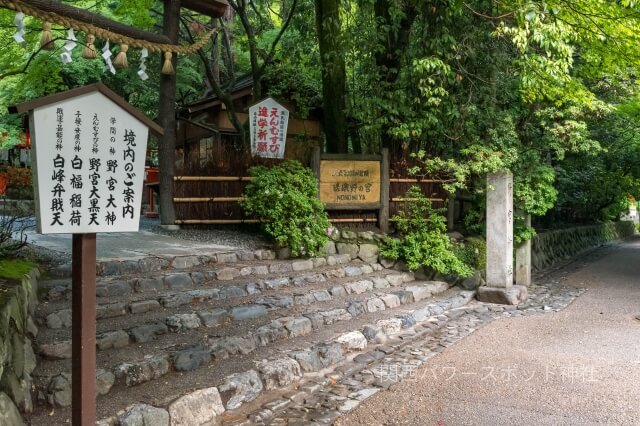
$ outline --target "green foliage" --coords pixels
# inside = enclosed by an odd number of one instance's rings
[[[0,278],[16,279],[16,280],[20,279],[26,275],[34,268],[38,265],[33,262],[28,260],[18,259],[0,259]]]
[[[518,245],[530,240],[537,234],[534,228],[526,225],[517,221],[515,222],[514,229],[514,244]]]
[[[319,254],[328,240],[327,231],[330,226],[324,205],[320,202],[315,178],[310,169],[302,166],[299,162],[287,160],[281,164],[273,167],[258,166],[250,168],[250,173],[253,179],[246,188],[241,204],[247,214],[257,216],[261,220],[265,233],[279,245],[290,247],[293,256],[303,255],[314,256]]]
[[[461,243],[456,243],[454,246],[454,253],[462,262],[474,270],[484,271],[486,264],[486,243],[484,239],[479,237],[470,237],[465,239],[465,241]]]
[[[405,197],[411,200],[407,204],[406,208],[393,217],[394,224],[400,235],[400,239],[388,238],[384,240],[380,251],[383,256],[393,259],[402,259],[412,271],[422,266],[432,269],[445,275],[453,275],[464,277],[471,275],[472,271],[469,266],[459,259],[454,252],[454,248],[446,232],[446,220],[441,211],[432,208],[430,200],[422,194],[421,188],[413,186],[407,193]]]

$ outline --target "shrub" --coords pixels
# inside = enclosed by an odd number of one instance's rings
[[[480,237],[470,237],[465,239],[465,241],[461,243],[455,244],[454,252],[459,259],[474,270],[484,271],[486,267],[486,243],[484,239]]]
[[[445,275],[455,275],[461,277],[472,275],[472,269],[454,254],[454,247],[446,233],[446,220],[441,210],[432,208],[431,201],[423,195],[419,187],[413,186],[406,194],[406,198],[410,200],[401,211],[392,218],[394,222],[396,229],[400,234],[400,239],[387,238],[383,242],[380,253],[385,257],[393,259],[402,259],[412,271],[422,266],[429,268]]]
[[[279,246],[288,246],[293,256],[304,255],[313,256],[319,254],[328,240],[327,230],[330,226],[328,218],[323,205],[319,198],[316,180],[310,169],[302,166],[299,162],[288,160],[277,166],[271,167],[258,166],[250,168],[250,174],[255,179],[246,187],[243,198],[240,203],[245,212],[250,215],[256,215],[261,221],[264,230]]]
[[[32,226],[32,221],[27,213],[17,212],[16,209],[9,207],[4,197],[0,197],[0,258],[14,257],[17,252],[27,244],[27,229]]]
[[[28,200],[33,199],[32,169],[28,168],[21,168],[8,166],[3,169],[0,174],[4,176],[6,184],[6,197],[10,199],[26,199]]]

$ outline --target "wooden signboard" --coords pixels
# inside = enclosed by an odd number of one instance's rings
[[[35,190],[37,229],[42,234],[72,233],[72,425],[90,426],[95,424],[96,410],[95,352],[96,348],[96,232],[121,232],[138,230],[148,130],[162,135],[163,129],[102,84],[94,84],[27,102],[10,109],[11,112],[28,112],[35,155],[33,169]]]
[[[381,209],[381,160],[321,159],[320,164],[320,197],[322,202],[326,204],[327,209],[362,209]]]
[[[289,111],[272,98],[266,98],[249,108],[250,130],[250,135],[252,155],[265,158],[276,158],[280,159],[284,158],[289,116]]]

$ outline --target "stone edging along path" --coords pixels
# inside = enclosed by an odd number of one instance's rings
[[[561,311],[587,290],[561,285],[557,281],[549,285],[534,285],[529,288],[529,298],[527,302],[517,306],[492,305],[474,301],[465,307],[451,310],[432,318],[416,327],[417,333],[393,347],[394,351],[383,358],[358,367],[338,376],[320,378],[312,385],[300,390],[306,394],[278,398],[278,405],[271,401],[248,413],[245,419],[222,424],[244,425],[257,424],[288,425],[331,424],[342,415],[357,407],[360,403],[376,393],[402,380],[418,380],[417,369],[446,348],[496,319],[543,314]],[[280,409],[271,409],[276,406]]]
[[[146,419],[156,425],[196,425],[218,422],[224,425],[275,424],[329,424],[377,392],[403,379],[411,378],[417,368],[449,346],[495,319],[559,311],[568,305],[585,290],[561,286],[554,282],[554,286],[538,285],[530,287],[530,299],[519,306],[490,305],[472,301],[474,293],[462,291],[453,297],[433,302],[393,319],[379,321],[375,324],[365,325],[361,330],[346,333],[329,342],[318,342],[306,350],[289,352],[285,357],[257,362],[255,369],[229,375],[218,386],[201,389],[179,397],[165,407],[136,404],[128,407],[110,418],[99,421],[100,426],[133,425],[139,419]]]
[[[399,336],[410,336],[415,334],[414,326],[446,311],[464,306],[473,298],[475,292],[461,291],[456,295],[435,301],[391,319],[381,320],[374,324],[366,325],[359,331],[347,332],[328,342],[317,342],[306,350],[290,351],[284,356],[274,359],[256,362],[256,368],[228,376],[216,387],[205,388],[180,397],[169,404],[166,409],[142,404],[137,404],[129,407],[111,418],[102,420],[99,425],[134,425],[137,419],[149,419],[153,425],[197,425],[215,421],[217,416],[228,410],[235,410],[264,395],[265,391],[276,391],[305,383],[304,376],[316,377],[320,374],[339,377],[341,364],[349,370],[354,360],[364,362],[380,358],[381,354],[394,352],[393,347],[380,343]],[[357,354],[369,347],[377,348],[370,352]],[[271,404],[270,407],[274,408],[280,404]]]

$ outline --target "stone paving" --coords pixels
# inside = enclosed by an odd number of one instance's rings
[[[506,306],[487,304],[475,301],[464,307],[447,311],[413,327],[393,340],[360,358],[353,360],[348,368],[336,371],[314,380],[309,384],[301,386],[299,392],[281,396],[249,414],[247,419],[235,419],[222,423],[228,425],[244,425],[257,424],[286,425],[331,424],[341,415],[357,407],[360,403],[381,390],[385,389],[402,380],[417,380],[416,371],[424,363],[461,339],[493,321],[508,317],[538,315],[562,310],[586,290],[561,285],[556,281],[546,285],[542,284],[529,286],[529,299],[519,306]]]
[[[191,255],[180,254],[132,259],[107,259],[98,266],[98,361],[97,382],[102,404],[100,426],[133,425],[173,426],[217,423],[225,425],[262,424],[329,424],[376,393],[403,380],[416,380],[416,369],[449,346],[495,319],[542,314],[561,310],[584,291],[554,282],[529,287],[529,300],[517,306],[492,305],[474,301],[475,292],[461,289],[440,281],[421,281],[412,273],[391,269],[394,265],[369,259],[366,243],[337,243],[333,244],[333,255],[307,260],[275,260],[275,253],[268,250],[241,250]],[[37,397],[41,407],[46,403],[65,413],[70,402],[70,311],[69,278],[49,280],[45,285],[48,300],[37,309],[42,331],[37,339],[39,356],[46,359],[34,375]],[[40,410],[32,424],[46,424],[48,415]],[[63,422],[66,414],[57,414],[49,420]],[[64,277],[69,269],[63,265],[55,271]],[[150,397],[157,390],[162,396]]]

